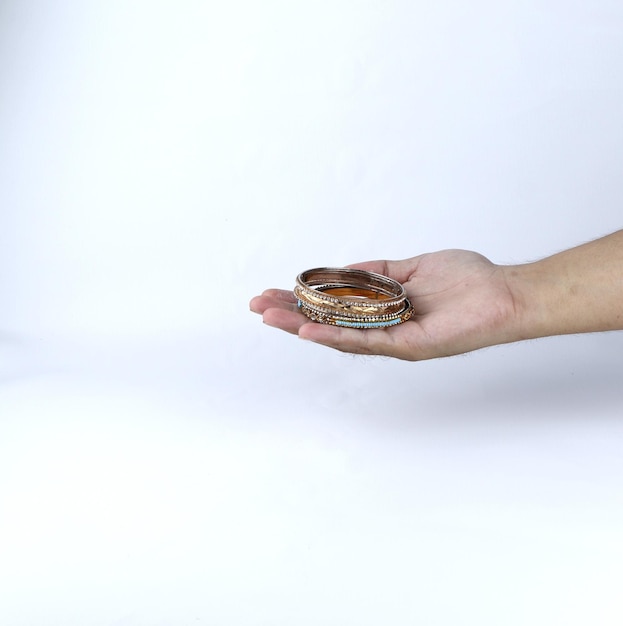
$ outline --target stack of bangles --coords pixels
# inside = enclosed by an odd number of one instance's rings
[[[385,276],[357,269],[337,268],[318,268],[302,272],[297,278],[294,290],[300,311],[313,321],[338,326],[363,329],[391,327],[406,321],[413,315],[413,307],[407,298],[404,287],[398,282]]]

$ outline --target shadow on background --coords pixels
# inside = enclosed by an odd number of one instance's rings
[[[491,348],[465,355],[421,363],[407,363],[378,358],[338,357],[339,368],[334,358],[330,368],[318,369],[308,378],[309,402],[341,419],[348,415],[362,418],[376,428],[406,430],[434,427],[466,429],[474,425],[543,424],[572,419],[586,422],[623,417],[623,332],[608,334],[550,338]]]

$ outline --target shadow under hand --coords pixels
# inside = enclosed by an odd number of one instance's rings
[[[312,385],[317,391],[314,402],[322,410],[340,418],[363,420],[374,429],[405,431],[428,429],[455,429],[459,431],[485,425],[490,429],[530,425],[538,426],[571,420],[584,422],[623,417],[623,333],[613,335],[590,335],[552,338],[490,348],[462,356],[417,363],[412,363],[383,359],[341,359],[341,368],[334,363]]]
[[[463,421],[467,418],[497,422],[511,420],[528,421],[533,420],[575,418],[588,420],[623,416],[623,333],[615,335],[590,335],[570,337],[559,337],[494,348],[455,359],[446,368],[447,383],[427,392],[426,399],[430,410],[439,418]]]

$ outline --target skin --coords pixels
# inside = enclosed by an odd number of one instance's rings
[[[478,253],[461,250],[449,250],[426,254],[400,261],[373,261],[349,266],[386,275],[403,284],[416,312],[411,320],[391,328],[366,330],[343,328],[312,322],[299,312],[292,291],[270,289],[250,301],[251,311],[262,315],[266,324],[335,349],[356,354],[383,355],[413,361],[455,355],[494,345],[553,335],[623,329],[623,230],[533,263],[518,265],[497,265]]]

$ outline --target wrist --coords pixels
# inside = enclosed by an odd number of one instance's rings
[[[555,314],[555,307],[554,303],[557,298],[556,293],[559,287],[548,279],[547,273],[542,266],[542,261],[518,265],[500,266],[513,303],[512,312],[512,318],[509,324],[510,341],[517,341],[537,338],[561,333],[560,322]]]

